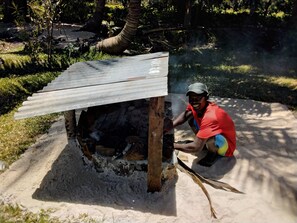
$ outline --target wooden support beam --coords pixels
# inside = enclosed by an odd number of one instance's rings
[[[65,125],[68,141],[70,140],[68,139],[75,139],[76,137],[77,128],[76,125],[76,121],[75,110],[71,110],[69,111],[65,111],[64,114],[65,121]]]
[[[147,176],[148,192],[160,191],[161,187],[162,160],[163,135],[164,113],[164,97],[156,97],[150,98],[149,111],[149,121],[148,144],[148,171]]]

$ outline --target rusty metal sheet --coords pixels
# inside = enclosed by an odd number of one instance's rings
[[[165,96],[168,94],[168,60],[169,54],[166,52],[160,52],[156,53],[135,56],[118,58],[100,61],[89,61],[76,63],[72,65],[59,76],[40,91],[34,94],[27,99],[15,114],[15,119],[19,119],[59,112],[90,107],[100,105],[154,97]]]

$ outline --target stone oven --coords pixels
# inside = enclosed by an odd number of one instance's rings
[[[114,170],[117,174],[128,176],[135,171],[147,171],[147,167],[149,135],[149,109],[150,101],[145,99],[141,99],[131,101],[91,107],[81,112],[78,122],[77,129],[77,138],[83,152],[88,159],[94,162],[96,170],[102,173],[106,167]],[[173,134],[165,134],[162,139],[162,164],[164,171],[168,171],[171,167],[174,137]],[[165,101],[164,119],[172,118],[171,103]]]
[[[172,117],[171,106],[170,102],[165,102],[165,97],[168,93],[168,59],[169,55],[166,51],[156,53],[98,61],[79,62],[72,65],[58,77],[41,90],[29,97],[15,115],[15,119],[19,119],[58,112],[64,112],[68,140],[76,141],[80,146],[85,156],[94,162],[96,168],[99,172],[106,168],[111,168],[119,174],[129,175],[132,171],[147,171],[148,191],[160,191],[162,172],[168,168],[172,167],[173,146],[174,138],[173,134],[163,135],[163,121]],[[79,109],[81,111],[77,121],[76,113]]]

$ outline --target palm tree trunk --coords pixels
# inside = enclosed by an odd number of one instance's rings
[[[190,28],[191,26],[191,11],[192,11],[191,9],[192,5],[191,0],[186,0],[185,5],[186,5],[185,10],[184,23],[184,27],[186,28]]]
[[[104,52],[110,54],[120,54],[129,47],[130,43],[132,42],[133,38],[135,35],[138,27],[139,21],[141,14],[141,0],[131,0],[129,1],[128,10],[128,14],[126,23],[124,27],[120,33],[116,36],[106,39],[97,43],[96,48],[96,49]]]

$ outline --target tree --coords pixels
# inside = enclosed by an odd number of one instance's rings
[[[293,27],[297,28],[297,0],[294,0],[293,2],[292,13],[291,22]]]
[[[100,31],[103,18],[104,8],[105,8],[106,0],[96,0],[95,3],[95,11],[92,18],[89,20],[87,22],[82,29],[83,30],[85,30],[97,33]]]
[[[181,19],[185,18],[185,12],[186,6],[186,2],[184,1],[177,0],[173,0],[172,3],[174,6],[176,10],[176,17],[178,18],[178,22],[181,24],[185,23],[183,22],[185,21]]]
[[[176,16],[179,20],[178,22],[184,26],[186,28],[190,28],[191,24],[191,20],[192,2],[191,0],[179,1],[181,0],[173,0],[172,3],[174,6],[176,10]]]
[[[191,26],[191,14],[192,4],[191,0],[186,0],[185,3],[185,10],[184,23],[184,27],[186,28],[190,28]]]
[[[130,0],[128,4],[128,13],[126,23],[124,27],[120,33],[116,36],[105,39],[101,41],[96,44],[96,49],[110,54],[120,54],[125,50],[127,49],[136,33],[138,27],[139,21],[141,14],[141,0]]]
[[[26,19],[27,13],[28,11],[27,0],[4,0],[3,3],[3,16],[4,14],[3,21],[6,22],[12,22],[16,19],[17,15],[22,17],[25,21]]]
[[[250,10],[250,14],[253,15],[256,11],[260,3],[260,0],[248,0],[247,3],[248,1],[248,5]]]

